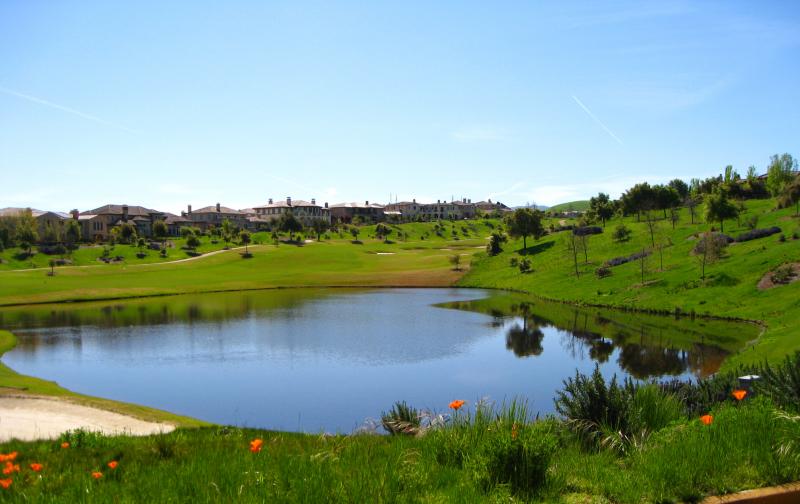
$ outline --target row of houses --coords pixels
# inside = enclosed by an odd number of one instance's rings
[[[508,207],[499,202],[485,201],[473,203],[468,199],[447,202],[440,200],[435,203],[399,202],[383,205],[366,201],[362,204],[355,202],[330,205],[326,202],[320,206],[313,197],[310,201],[287,199],[275,201],[271,199],[264,205],[238,210],[218,204],[196,209],[190,205],[179,215],[139,206],[110,204],[82,212],[75,210],[68,213],[30,209],[38,224],[41,237],[49,226],[56,228],[65,225],[68,220],[73,219],[80,223],[83,238],[87,240],[107,240],[114,228],[124,224],[133,224],[139,236],[152,237],[154,224],[158,221],[165,221],[170,236],[180,236],[180,229],[187,226],[199,228],[204,231],[223,226],[223,222],[228,221],[233,228],[257,231],[271,228],[283,216],[290,213],[308,227],[319,220],[329,224],[358,222],[373,223],[386,221],[401,222],[407,221],[474,218],[479,210],[486,213],[511,211]],[[0,208],[0,217],[14,216],[28,209],[18,208]]]

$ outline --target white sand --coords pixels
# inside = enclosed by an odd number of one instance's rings
[[[99,409],[75,404],[61,399],[36,397],[0,396],[0,443],[15,438],[23,440],[52,439],[69,430],[81,429],[101,432],[105,434],[146,435],[169,432],[175,429],[174,425],[143,421],[129,416]]]

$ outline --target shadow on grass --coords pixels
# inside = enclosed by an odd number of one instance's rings
[[[555,243],[554,241],[547,241],[549,242],[544,242],[522,249],[517,250],[516,252],[521,255],[533,255],[541,253],[553,247]]]

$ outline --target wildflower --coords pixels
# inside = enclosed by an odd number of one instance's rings
[[[0,462],[5,462],[14,461],[16,458],[18,454],[19,453],[15,451],[8,454],[0,454]]]
[[[705,425],[710,425],[713,421],[713,416],[709,414],[707,414],[700,417],[700,421]]]
[[[741,390],[735,390],[732,392],[732,396],[738,401],[742,401],[746,396],[747,394],[747,390],[743,390],[739,389]]]
[[[12,462],[8,461],[7,461],[2,471],[4,475],[8,475],[12,473],[13,472],[19,472],[20,468],[18,464],[13,464]]]
[[[13,482],[13,480],[9,478],[10,479],[0,479],[0,486],[2,486],[2,488],[7,489],[10,487]]]
[[[263,439],[255,439],[250,442],[250,451],[254,453],[257,453],[261,451],[263,443]]]
[[[518,436],[518,427],[516,421],[512,426],[512,430],[511,434],[512,440],[516,440]]]
[[[107,463],[108,467],[113,470],[114,468],[115,470],[118,465],[118,461],[114,460],[111,461]]]
[[[43,469],[43,465],[39,463],[31,463],[30,466],[31,470],[32,470],[35,472],[39,472]]]
[[[463,400],[455,400],[451,402],[450,401],[449,407],[454,410],[456,411],[460,409],[465,403],[465,401]]]
[[[91,473],[92,478],[96,479],[97,480],[101,478],[102,478],[103,474],[102,472],[96,471]]]
[[[60,446],[61,446],[62,449],[66,449],[70,447],[70,443],[68,442],[62,442]]]

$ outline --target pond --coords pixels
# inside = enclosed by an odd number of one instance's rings
[[[46,305],[0,310],[0,326],[16,333],[19,345],[3,357],[3,362],[18,372],[54,381],[76,392],[150,406],[222,424],[306,432],[349,432],[402,399],[414,406],[444,412],[451,400],[458,398],[472,402],[486,396],[497,403],[517,397],[527,400],[531,409],[546,414],[554,411],[553,398],[563,379],[580,371],[588,374],[597,363],[604,375],[632,376],[639,379],[705,376],[716,371],[724,359],[758,334],[751,325],[696,319],[652,316],[570,306],[513,293],[468,289],[286,289],[169,297],[72,305]]]

